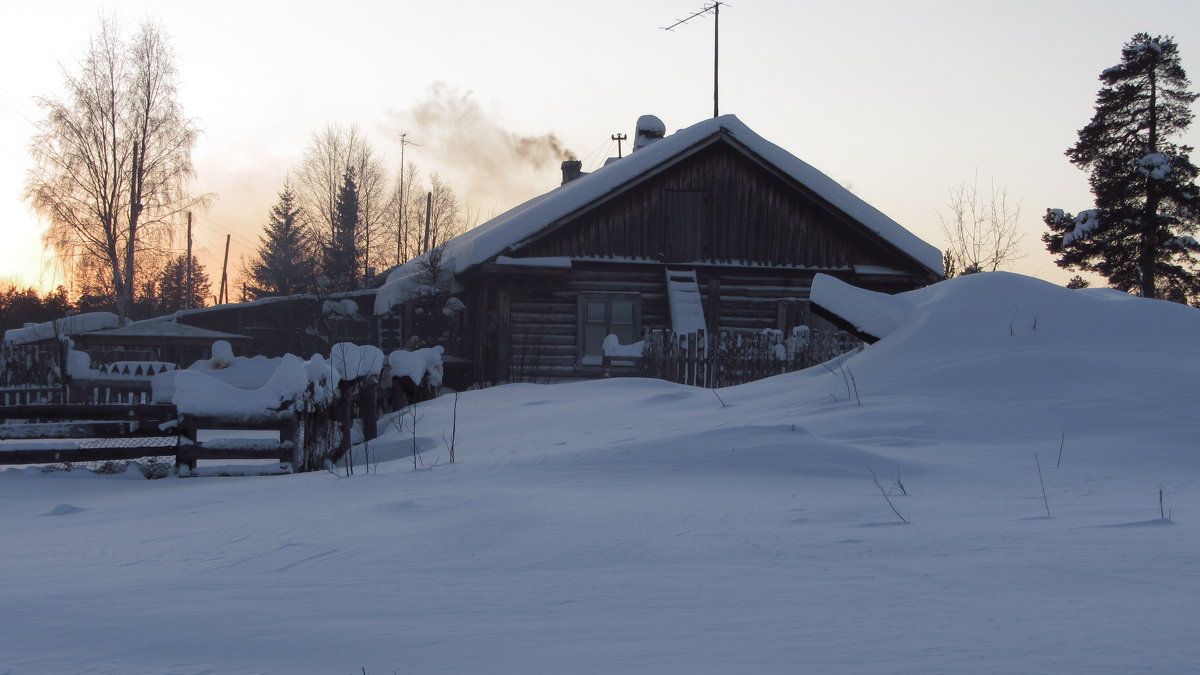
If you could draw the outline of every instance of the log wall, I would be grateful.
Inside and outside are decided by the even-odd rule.
[[[713,144],[660,174],[617,194],[613,199],[559,223],[553,230],[517,248],[520,256],[612,257],[678,263],[710,263],[845,269],[853,265],[906,266],[919,273],[914,264],[879,242],[875,236],[825,205],[819,197],[775,174],[727,144]]]

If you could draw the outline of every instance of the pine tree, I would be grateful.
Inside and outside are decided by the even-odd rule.
[[[302,211],[297,203],[295,194],[289,184],[285,184],[277,202],[271,209],[270,217],[255,258],[250,263],[247,272],[249,279],[245,289],[246,296],[252,300],[263,297],[310,293],[315,292],[316,258],[312,241],[305,227]]]
[[[211,283],[203,267],[196,258],[192,255],[192,283],[189,295],[187,279],[187,270],[188,264],[187,255],[183,254],[169,261],[162,271],[157,283],[157,302],[156,313],[172,313],[183,309],[204,307],[211,290]]]
[[[1184,302],[1200,298],[1200,280],[1195,269],[1200,246],[1194,238],[1200,201],[1195,181],[1199,172],[1188,156],[1192,148],[1169,141],[1187,130],[1193,117],[1189,107],[1197,98],[1180,63],[1178,49],[1172,38],[1138,33],[1123,47],[1121,63],[1103,72],[1093,120],[1078,132],[1079,141],[1065,153],[1072,163],[1088,172],[1096,208],[1072,215],[1059,209],[1048,209],[1045,220],[1049,230],[1042,239],[1060,267],[1099,273],[1107,278],[1113,287],[1148,297]]]
[[[1078,274],[1073,276],[1066,285],[1066,288],[1075,290],[1087,288],[1090,286],[1090,282]]]
[[[325,250],[324,272],[332,284],[333,289],[337,291],[354,290],[357,286],[357,273],[358,252],[356,244],[359,216],[358,189],[354,179],[354,171],[352,167],[347,167],[339,190],[335,207],[336,215],[332,240]]]

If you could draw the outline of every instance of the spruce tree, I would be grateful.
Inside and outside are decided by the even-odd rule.
[[[255,257],[251,262],[247,271],[249,279],[245,291],[248,298],[255,299],[263,297],[310,293],[315,292],[316,259],[313,243],[304,225],[303,213],[289,184],[285,184],[277,202],[271,209],[269,220]]]
[[[154,313],[171,313],[183,309],[204,307],[211,291],[211,283],[203,267],[196,258],[192,255],[192,279],[190,295],[187,280],[187,255],[183,254],[169,261],[163,269],[157,281],[157,303],[153,309]]]
[[[1200,299],[1200,280],[1195,269],[1200,246],[1195,239],[1200,198],[1195,181],[1199,172],[1188,156],[1193,148],[1170,141],[1186,131],[1192,120],[1191,106],[1198,94],[1192,93],[1173,38],[1138,33],[1122,49],[1121,63],[1100,73],[1102,85],[1091,122],[1078,132],[1078,142],[1065,153],[1073,164],[1088,172],[1096,207],[1073,215],[1058,209],[1048,209],[1044,220],[1049,229],[1041,238],[1061,268],[1094,272],[1105,276],[1113,287],[1147,297],[1184,302]]]
[[[354,179],[354,171],[352,167],[347,167],[335,204],[335,219],[333,237],[325,251],[325,274],[333,285],[333,289],[339,291],[354,290],[357,286],[357,267],[358,259],[356,242],[359,219],[358,189]]]

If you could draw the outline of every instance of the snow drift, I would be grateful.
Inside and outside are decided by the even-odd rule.
[[[840,288],[843,310],[869,316],[885,306],[890,327],[878,342],[823,366],[715,392],[653,380],[615,379],[553,386],[509,385],[430,401],[379,426],[389,432],[369,445],[372,458],[399,458],[346,478],[322,472],[270,478],[136,481],[10,471],[0,474],[1,578],[4,667],[16,672],[227,673],[300,672],[947,673],[1193,671],[1200,658],[1194,637],[1200,591],[1194,560],[1200,533],[1200,426],[1194,412],[1200,310],[1103,291],[1070,291],[1017,275],[990,273],[954,279],[889,300]],[[900,525],[880,490],[910,522]],[[453,437],[458,462],[449,465],[446,447]]]

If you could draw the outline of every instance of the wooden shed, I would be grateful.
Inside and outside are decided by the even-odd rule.
[[[445,244],[441,265],[453,275],[454,291],[465,307],[455,355],[472,363],[476,379],[493,382],[519,380],[594,377],[601,375],[601,342],[611,333],[627,344],[648,328],[715,332],[785,330],[822,321],[810,313],[809,291],[814,274],[825,273],[864,288],[892,293],[924,286],[943,278],[941,253],[819,171],[758,135],[733,115],[706,120],[660,139],[661,122],[649,115],[639,120],[637,151],[584,175],[576,162],[563,162],[564,184]],[[429,256],[394,270],[376,297],[376,314],[403,316]]]

